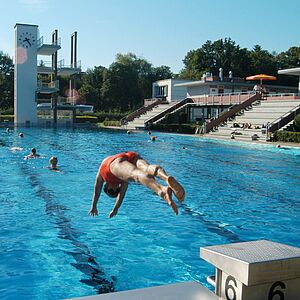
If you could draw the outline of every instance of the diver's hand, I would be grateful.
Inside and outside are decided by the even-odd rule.
[[[89,215],[92,216],[98,216],[98,212],[97,208],[93,207],[92,207],[89,212]]]

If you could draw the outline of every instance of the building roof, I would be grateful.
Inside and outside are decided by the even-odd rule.
[[[175,85],[179,84],[180,83],[190,82],[190,80],[183,79],[179,79],[167,78],[168,79],[163,79],[155,81],[155,83],[166,82],[166,81],[170,81],[174,83],[175,83]],[[176,83],[177,82],[179,83]]]
[[[38,27],[38,25],[30,24],[20,23],[16,23],[14,27],[15,28],[17,27],[15,26],[22,25],[29,26]]]
[[[189,81],[181,83],[175,83],[174,86],[177,87],[190,87],[212,85],[220,85],[232,87],[233,86],[238,87],[236,86],[243,87],[253,87],[254,83],[249,81],[237,80],[230,81],[226,78],[225,77],[223,81],[219,80],[207,80]],[[264,84],[265,87],[274,88],[280,88],[297,89],[297,87],[280,85],[273,85],[275,84],[270,85],[265,83]],[[300,76],[300,68],[298,68],[299,74]]]
[[[296,75],[300,76],[300,67],[295,67],[297,68],[283,69],[278,71],[278,74],[291,75]]]
[[[227,77],[224,77],[223,80],[220,80],[220,78],[216,76],[209,76],[204,79],[196,81],[193,81],[191,80],[181,83],[174,84],[174,86],[181,87],[191,87],[196,86],[215,85],[217,84],[231,86],[252,86],[254,85],[250,83],[245,81],[241,78],[233,78],[231,79]]]

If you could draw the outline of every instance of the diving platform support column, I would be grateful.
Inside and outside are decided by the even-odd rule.
[[[17,23],[15,26],[15,52],[14,75],[14,122],[16,126],[29,126],[37,124],[37,107],[36,100],[37,78],[37,40],[38,26],[36,25],[23,24]]]
[[[71,45],[70,52],[71,50],[70,57],[70,64],[72,68],[77,68],[77,31],[75,31],[75,32],[71,34]],[[69,85],[69,96],[71,97],[73,106],[74,105],[76,105],[77,101],[77,90],[76,92],[77,86],[77,74],[74,74],[70,76]]]
[[[57,102],[58,94],[59,93],[55,92],[51,95],[51,104],[53,111],[53,124],[55,128],[57,124]],[[57,80],[58,69],[57,66],[58,57],[57,50],[52,54],[52,70],[55,72],[50,76],[52,76],[51,81],[54,82]],[[57,45],[58,41],[58,31],[56,28],[52,34],[52,43],[53,45]]]
[[[208,277],[208,282],[215,286],[215,294],[225,300],[295,300],[300,299],[300,248],[290,246],[266,240],[211,246],[200,248],[200,256],[207,261],[216,267],[216,275]]]

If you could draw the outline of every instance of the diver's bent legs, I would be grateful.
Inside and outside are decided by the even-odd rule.
[[[173,176],[169,176],[167,173],[161,166],[157,165],[151,165],[146,161],[140,157],[138,157],[136,163],[137,168],[138,168],[144,172],[148,175],[152,177],[157,177],[165,181],[172,190],[180,202],[184,202],[183,201],[185,197],[185,191],[183,187],[180,184]]]
[[[176,214],[178,214],[178,209],[172,199],[172,191],[170,187],[161,185],[161,184],[156,181],[155,179],[139,169],[137,169],[137,168],[133,170],[131,179],[137,182],[142,184],[150,189],[158,195],[165,201],[166,201]]]
[[[158,177],[166,182],[167,182],[168,175],[164,169],[161,166],[157,165],[151,165],[141,157],[138,157],[136,161],[136,167],[140,169],[146,173],[150,176],[154,177]]]
[[[168,185],[172,190],[177,198],[180,202],[184,202],[183,201],[185,197],[185,191],[183,187],[181,185],[174,177],[170,176],[169,176],[167,180],[167,183]]]

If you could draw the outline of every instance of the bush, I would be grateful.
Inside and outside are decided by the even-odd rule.
[[[76,123],[85,123],[87,122],[92,123],[96,123],[98,122],[98,118],[95,116],[79,115],[77,115],[76,118]]]
[[[90,113],[86,113],[82,114],[82,113],[77,114],[78,117],[96,117],[99,123],[103,123],[105,121],[118,121],[122,119],[125,115],[124,113],[116,112],[105,112],[99,111],[101,112]]]
[[[300,114],[298,114],[294,119],[293,123],[294,131],[299,132],[300,132]]]
[[[103,123],[104,126],[108,126],[119,127],[120,126],[120,122],[118,121],[113,121],[105,120]]]
[[[14,115],[14,108],[6,108],[8,109],[0,110],[0,115]]]
[[[296,132],[282,131],[275,131],[273,138],[275,142],[278,141],[289,142],[300,143],[300,132]]]
[[[178,123],[181,124],[186,123],[188,118],[188,114],[184,111],[180,111],[182,112],[179,112],[178,117]]]
[[[98,122],[103,122],[108,120],[111,121],[118,121],[122,119],[125,115],[124,113],[114,112],[109,112],[111,113],[105,112],[97,112],[93,114],[95,115],[93,116],[97,116],[98,120]]]
[[[163,117],[162,123],[167,124],[169,124],[174,123],[175,119],[175,115],[171,113],[167,113],[164,118]]]
[[[0,122],[14,122],[14,115],[2,115],[1,113],[0,118]]]

